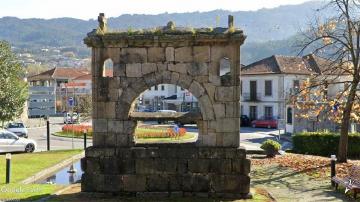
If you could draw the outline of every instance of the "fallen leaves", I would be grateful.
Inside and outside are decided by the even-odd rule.
[[[330,158],[309,155],[293,154],[287,153],[286,155],[278,156],[274,158],[270,158],[260,159],[252,158],[251,161],[252,165],[261,166],[261,165],[276,164],[293,169],[297,172],[302,172],[307,174],[316,178],[328,178],[330,175]],[[348,163],[336,163],[336,175],[340,177],[344,177],[349,175],[349,171],[352,165],[360,165],[360,160],[349,160]]]

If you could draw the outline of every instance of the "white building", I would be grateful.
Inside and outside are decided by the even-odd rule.
[[[198,107],[198,102],[196,98],[187,90],[175,85],[169,84],[159,84],[161,85],[154,86],[147,90],[139,96],[138,105],[138,109],[141,110],[147,109],[153,111],[163,109],[181,111],[188,111],[192,109]]]
[[[311,77],[311,75],[321,74],[323,69],[326,68],[324,60],[313,55],[309,55],[304,57],[280,56],[275,55],[261,60],[246,66],[241,69],[241,115],[247,115],[251,120],[260,119],[269,119],[273,118],[278,119],[284,119],[286,123],[286,132],[293,133],[301,130],[306,126],[300,126],[298,123],[298,127],[294,128],[295,110],[290,102],[290,97],[298,92],[300,87],[304,81]],[[328,95],[334,95],[343,89],[343,85],[333,85],[328,87]],[[306,125],[308,123],[302,123]]]

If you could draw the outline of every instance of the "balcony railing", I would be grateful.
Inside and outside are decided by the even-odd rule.
[[[256,102],[261,101],[261,93],[253,93],[255,94],[249,93],[242,93],[242,101],[251,101]]]

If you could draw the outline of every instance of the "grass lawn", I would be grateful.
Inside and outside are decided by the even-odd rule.
[[[19,183],[23,180],[39,172],[44,169],[52,166],[64,160],[82,152],[82,150],[65,150],[61,151],[56,151],[33,153],[12,154],[11,167],[11,184],[5,184],[5,166],[6,162],[4,153],[0,155],[0,201],[6,199],[22,199],[27,198],[27,200],[38,198],[52,193],[61,188],[63,186],[53,185],[48,185],[32,184],[26,185]]]

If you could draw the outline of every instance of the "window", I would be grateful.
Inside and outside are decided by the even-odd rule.
[[[248,111],[250,111],[249,116],[250,120],[256,120],[257,118],[257,106],[250,106],[250,110]]]
[[[113,77],[113,61],[110,59],[108,59],[104,61],[102,76],[105,77]]]
[[[292,119],[292,108],[290,107],[288,108],[287,109],[287,124],[292,124],[293,120]]]
[[[265,96],[272,96],[272,81],[270,80],[266,80],[265,83]]]
[[[165,86],[163,85],[161,85],[161,91],[164,91],[165,90]]]
[[[240,115],[243,115],[244,113],[244,108],[242,104],[241,107]]]
[[[273,117],[273,107],[271,106],[265,106],[264,110],[265,108],[265,114],[264,112],[265,119],[272,119]]]
[[[158,85],[154,86],[154,90],[157,91],[158,90],[158,86],[156,86]]]

